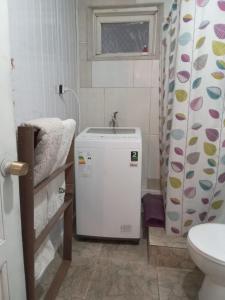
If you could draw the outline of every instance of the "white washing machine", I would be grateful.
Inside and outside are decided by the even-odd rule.
[[[91,237],[140,240],[141,201],[141,185],[142,163],[142,140],[140,128],[87,128],[75,139],[76,185],[76,231],[78,236]]]

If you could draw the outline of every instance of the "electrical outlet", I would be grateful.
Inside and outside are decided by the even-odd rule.
[[[56,86],[56,93],[59,95],[63,95],[65,92],[63,84],[60,84]]]

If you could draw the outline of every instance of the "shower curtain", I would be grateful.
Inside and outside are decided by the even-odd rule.
[[[185,236],[193,225],[206,222],[225,222],[225,118],[224,113],[225,101],[224,97],[225,91],[225,0],[183,0],[173,2],[172,8],[167,21],[163,26],[163,36],[161,56],[161,81],[160,126],[161,180],[166,212],[166,229],[168,234],[172,235]]]

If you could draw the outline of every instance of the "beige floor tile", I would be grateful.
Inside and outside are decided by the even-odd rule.
[[[160,268],[157,268],[158,272],[159,292],[160,300],[198,300],[198,292],[200,288],[203,279],[203,275],[198,269],[192,270],[178,269],[158,267]]]
[[[87,296],[87,300],[98,300],[123,299],[140,300],[138,299],[158,300],[157,272],[155,268],[151,268],[146,264],[124,261],[106,258],[101,258],[98,263],[96,269],[95,273],[91,282],[89,291]]]
[[[160,247],[156,246],[151,246],[149,247],[150,259],[150,264],[160,267],[176,268],[187,269],[195,269],[195,265],[192,260],[189,254],[187,249],[177,248],[173,248],[161,246]]]
[[[140,295],[122,295],[118,296],[105,296],[100,300],[149,300],[153,299],[156,300],[156,299],[158,300],[159,298],[152,298],[148,296]],[[92,298],[91,300],[97,300],[93,298]],[[90,300],[89,298],[88,300]]]
[[[73,242],[72,247],[73,253],[73,257],[94,257],[99,256],[100,252],[102,248],[102,244],[101,242],[89,241],[82,241],[74,239]]]
[[[95,270],[96,260],[93,258],[74,257],[70,268],[69,269],[66,277],[63,284],[60,289],[58,296],[66,299],[74,299],[78,298],[85,299],[86,296],[88,291],[90,282]],[[71,298],[74,297],[76,298]]]
[[[82,300],[84,299],[76,296],[74,296],[68,295],[64,297],[59,296],[55,299],[57,300]]]
[[[141,240],[140,245],[134,245],[119,243],[109,243],[87,242],[73,241],[73,260],[71,266],[64,282],[60,290],[57,300],[196,300],[197,296],[203,277],[202,273],[196,269],[194,270],[163,267],[156,267],[147,264],[146,249],[146,240]]]
[[[107,243],[103,244],[102,249],[100,253],[101,258],[108,258],[116,260],[124,261],[129,262],[135,262],[147,264],[147,251],[146,240],[141,239],[138,245],[119,243]]]
[[[177,248],[186,249],[187,247],[187,242],[186,238],[182,237],[172,236],[168,236],[164,228],[150,227],[149,228],[149,241],[150,245],[157,246],[164,246],[172,248]]]

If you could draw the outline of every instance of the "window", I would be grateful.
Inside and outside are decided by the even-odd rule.
[[[93,19],[93,24],[92,45],[94,58],[98,59],[119,57],[123,58],[141,56],[143,57],[148,56],[155,56],[156,52],[157,28],[158,7],[153,7],[109,9],[93,9],[92,15]]]

